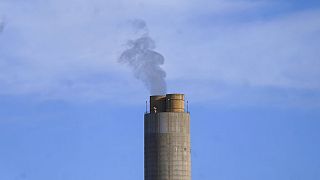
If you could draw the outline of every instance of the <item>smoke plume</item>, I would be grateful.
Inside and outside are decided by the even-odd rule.
[[[3,21],[0,21],[0,33],[4,30],[5,24]]]
[[[3,32],[3,31],[5,27],[5,19],[6,18],[2,17],[0,19],[0,33]]]
[[[160,66],[164,64],[164,57],[159,53],[153,50],[156,48],[154,40],[149,36],[148,30],[146,24],[143,20],[136,20],[131,23],[135,29],[135,33],[139,35],[138,39],[130,40],[127,43],[128,47],[121,55],[118,62],[128,64],[132,69],[135,77],[143,82],[149,91],[153,95],[157,95],[166,94],[166,80],[165,82],[166,73]]]

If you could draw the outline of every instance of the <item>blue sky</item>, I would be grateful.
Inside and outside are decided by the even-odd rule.
[[[143,115],[149,94],[143,83],[135,79],[130,68],[117,62],[118,57],[126,48],[126,41],[137,38],[129,22],[134,19],[143,19],[148,25],[149,35],[156,41],[157,49],[166,59],[163,68],[167,74],[168,93],[185,93],[190,103],[192,134],[192,179],[247,180],[266,179],[287,180],[320,180],[320,80],[320,1],[284,0],[205,0],[175,1],[141,0],[137,1],[119,0],[28,0],[0,0],[0,179],[7,180],[66,180],[143,179]]]

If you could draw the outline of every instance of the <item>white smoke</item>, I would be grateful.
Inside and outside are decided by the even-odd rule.
[[[132,69],[135,77],[143,82],[148,89],[151,94],[154,95],[166,94],[166,80],[165,82],[166,73],[160,66],[164,64],[164,57],[159,53],[153,50],[156,48],[154,40],[149,36],[148,30],[146,24],[143,20],[133,20],[132,24],[136,31],[135,33],[140,35],[137,39],[133,40],[129,40],[127,43],[128,47],[121,55],[118,62],[128,64]]]

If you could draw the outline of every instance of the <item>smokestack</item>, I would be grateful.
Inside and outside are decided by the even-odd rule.
[[[184,105],[184,94],[165,94],[167,95],[150,96],[150,112],[145,114],[144,119],[144,180],[173,180],[177,179],[182,180],[191,180],[191,158],[190,135],[190,119],[189,112],[185,112]]]

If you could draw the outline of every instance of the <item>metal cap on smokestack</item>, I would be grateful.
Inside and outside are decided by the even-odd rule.
[[[166,112],[184,112],[184,94],[167,94],[166,97]]]
[[[150,111],[151,113],[164,112],[184,112],[184,94],[168,94],[164,95],[158,95],[150,96]]]

